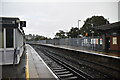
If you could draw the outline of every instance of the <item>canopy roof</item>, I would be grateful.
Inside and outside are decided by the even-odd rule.
[[[19,26],[20,21],[19,18],[13,17],[0,17],[0,24],[2,27],[11,28],[18,28]]]
[[[22,27],[26,25],[19,24],[22,22],[24,22],[26,21],[20,21],[20,19],[16,17],[0,17],[0,27],[5,28],[17,28],[23,35],[24,33],[24,31]],[[24,23],[24,24],[25,24],[26,23]]]
[[[111,23],[113,24],[108,24],[100,26],[98,26],[92,27],[96,30],[100,30],[104,31],[111,30],[120,30],[120,20],[119,22]]]

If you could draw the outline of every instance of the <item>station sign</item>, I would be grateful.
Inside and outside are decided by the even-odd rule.
[[[20,21],[20,27],[26,27],[26,21]]]

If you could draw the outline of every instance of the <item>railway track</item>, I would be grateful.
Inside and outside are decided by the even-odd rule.
[[[47,51],[45,55],[50,56],[48,57],[55,61],[58,65],[57,67],[51,69],[58,75],[58,77],[61,79],[79,79],[88,80],[93,79],[92,76],[91,76],[84,72],[77,69],[73,66],[65,62],[64,62],[61,60],[57,58],[52,55],[48,54],[50,53],[48,52]]]
[[[91,74],[93,75],[99,75],[99,72],[101,76],[97,77],[98,80],[99,79],[103,79],[107,80],[105,79],[109,80],[107,79],[113,80],[117,80],[113,78],[104,74],[101,74],[99,71],[93,70],[93,72],[89,69],[88,68],[89,68],[87,65],[87,67],[85,65],[84,68],[86,67],[86,70],[87,70],[92,74],[87,73],[87,72],[84,71],[76,67],[75,67],[74,63],[73,65],[66,61],[67,60],[69,60],[71,59],[68,59],[63,56],[58,57],[58,55],[56,55],[49,50],[39,46],[35,46],[36,51],[38,51],[38,54],[40,50],[43,54],[44,52],[43,57],[43,59],[45,55],[46,56],[49,57],[44,59],[46,59],[48,60],[45,60],[46,64],[47,62],[49,66],[58,77],[60,79],[64,79],[62,80],[69,79],[67,80],[72,79],[77,80],[75,79],[79,80],[83,79],[84,80],[91,80],[96,79],[96,77],[92,76],[91,75]],[[62,57],[66,59],[65,61],[64,59],[63,61]],[[48,58],[50,58],[49,60]],[[69,61],[71,62],[73,61]],[[40,55],[41,57],[41,54]],[[83,65],[82,66],[83,68]]]
[[[41,56],[43,57],[43,56],[47,56],[46,60],[45,61],[53,71],[58,77],[60,80],[91,80],[94,78],[88,74],[84,72],[79,70],[70,64],[67,63],[61,60],[50,54],[50,53],[43,49],[38,48],[35,50],[39,51],[38,50],[42,51],[42,53],[46,54],[44,55],[42,54]],[[46,57],[43,58],[44,59]],[[51,64],[52,62],[52,66]],[[53,60],[50,60],[51,59]]]

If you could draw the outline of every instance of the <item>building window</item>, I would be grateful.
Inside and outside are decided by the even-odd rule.
[[[0,48],[4,48],[4,35],[3,28],[0,28]]]
[[[11,28],[6,28],[6,48],[13,48],[13,39],[14,41],[13,36],[13,29]]]

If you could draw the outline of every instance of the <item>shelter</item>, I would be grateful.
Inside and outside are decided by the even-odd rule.
[[[24,50],[25,40],[25,36],[24,31],[22,27],[23,27],[27,26],[24,24],[26,24],[24,20],[22,23],[19,18],[11,17],[0,17],[0,65],[3,64],[1,65],[8,64],[14,64],[12,63],[18,64],[20,60],[20,56],[21,57]]]

